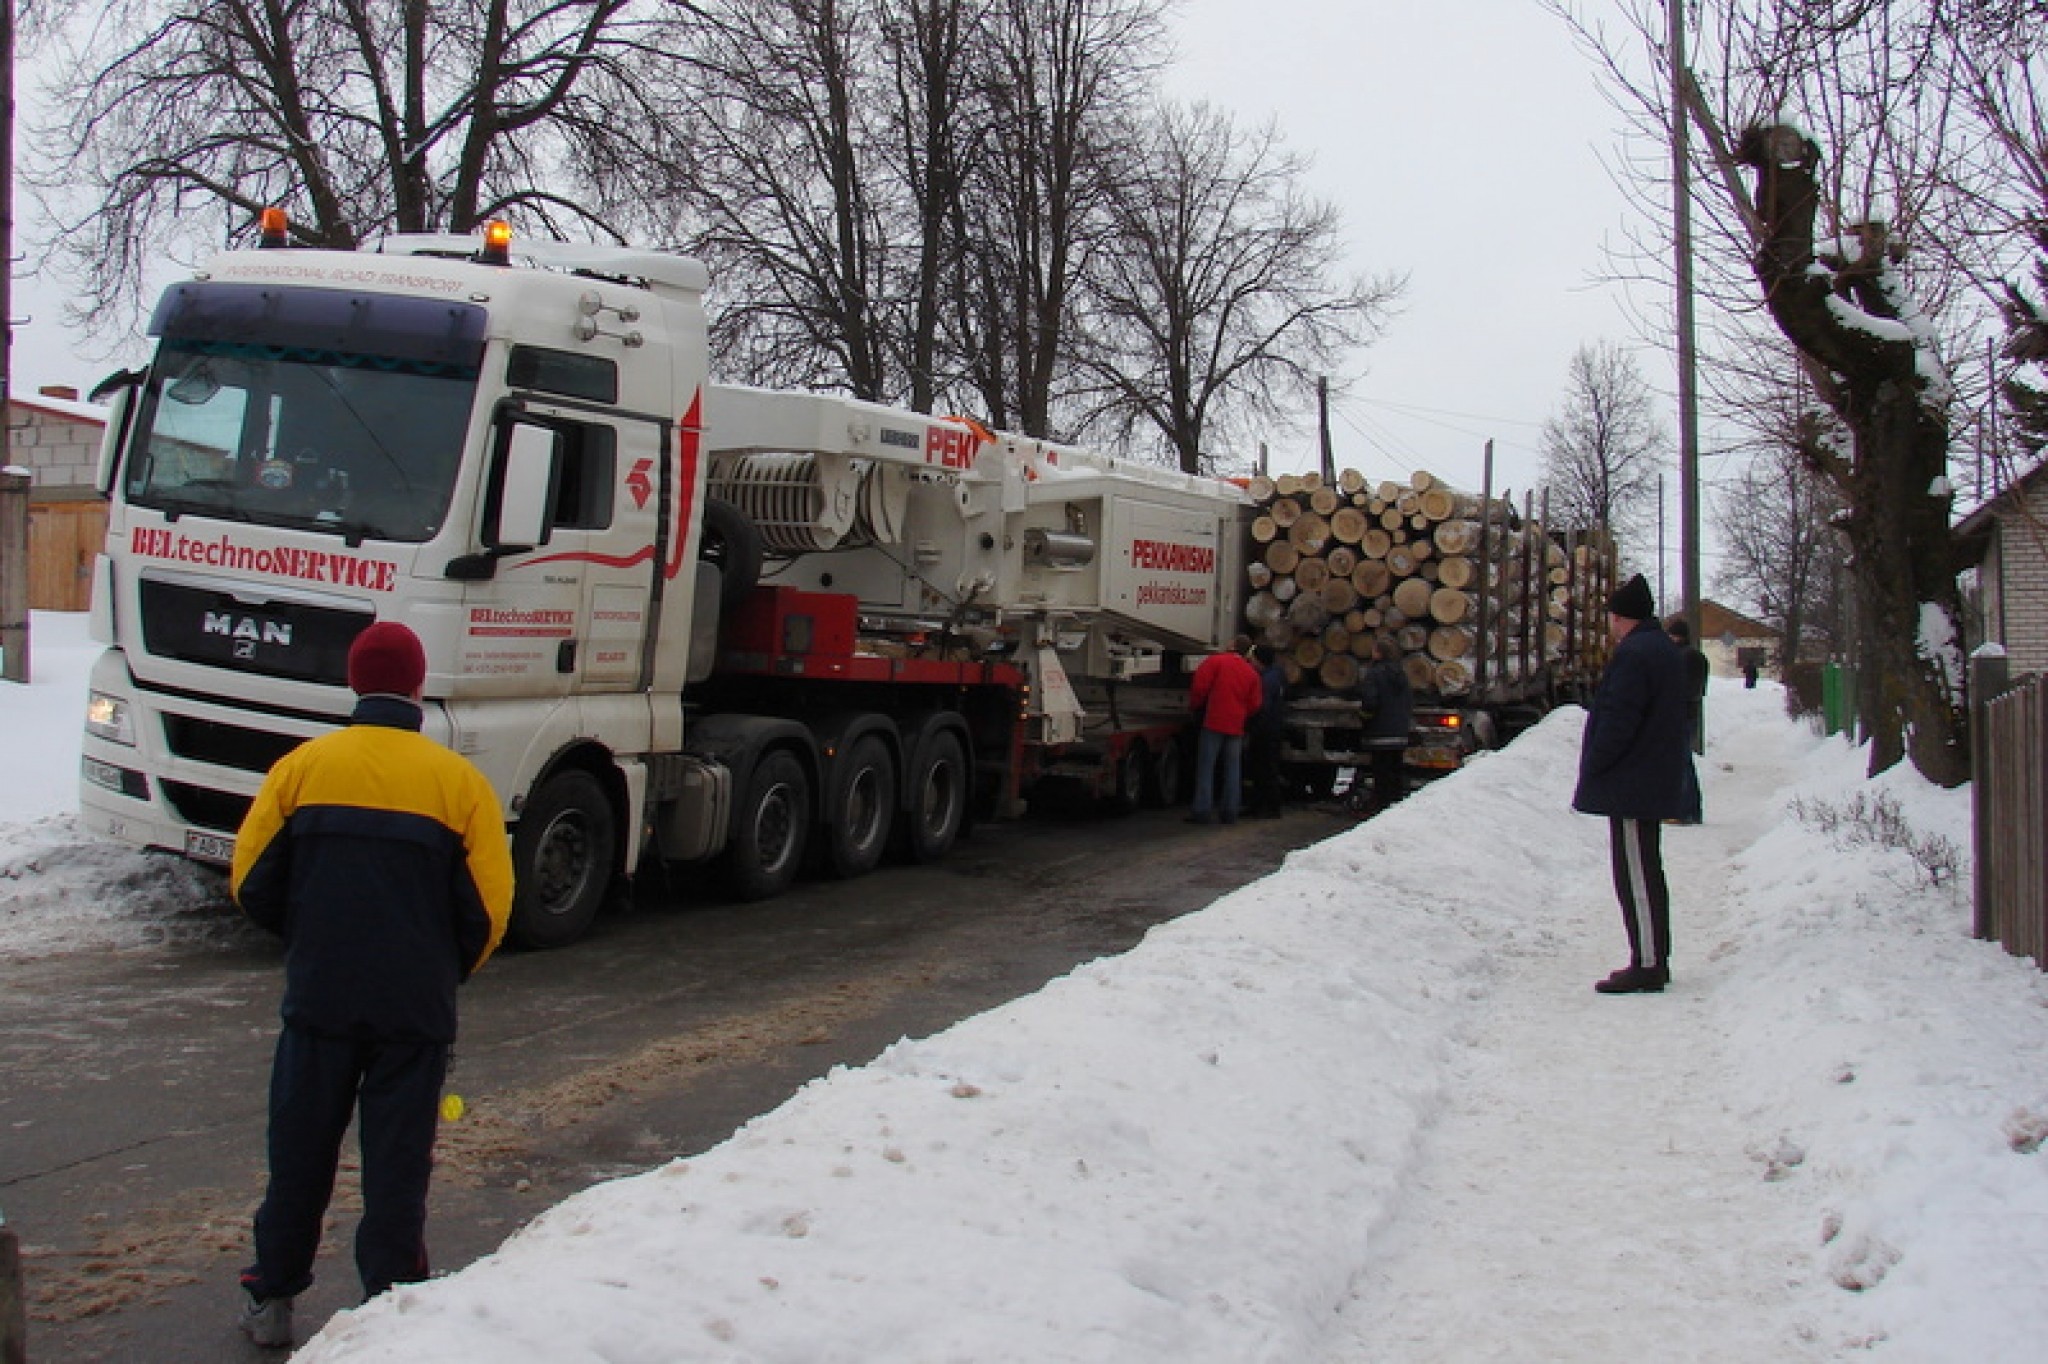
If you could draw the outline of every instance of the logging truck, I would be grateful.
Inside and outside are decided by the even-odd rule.
[[[1239,629],[1251,498],[1241,487],[837,396],[740,388],[709,380],[703,265],[672,254],[606,246],[516,242],[497,224],[479,237],[402,236],[362,251],[282,249],[287,225],[267,214],[262,247],[225,253],[163,294],[152,315],[153,359],[101,386],[111,408],[99,482],[109,498],[108,541],[94,568],[90,629],[106,649],[92,671],[80,774],[83,823],[102,835],[223,865],[256,787],[278,756],[350,715],[345,659],[354,636],[375,620],[404,621],[426,645],[425,731],[479,765],[503,799],[518,880],[511,934],[529,947],[566,943],[585,933],[601,903],[650,860],[706,866],[740,899],[774,895],[805,868],[844,878],[867,872],[892,848],[913,861],[942,857],[972,819],[1013,815],[1040,789],[1078,787],[1125,805],[1177,797],[1187,716],[1184,657],[1214,652]]]
[[[1503,741],[1563,700],[1580,699],[1604,665],[1607,647],[1604,604],[1614,580],[1613,543],[1602,529],[1563,534],[1546,529],[1528,498],[1519,514],[1510,500],[1458,492],[1426,473],[1374,484],[1348,468],[1330,482],[1315,474],[1252,479],[1245,615],[1247,634],[1276,648],[1290,680],[1283,757],[1295,779],[1312,791],[1328,792],[1339,769],[1367,763],[1353,690],[1379,636],[1395,639],[1416,701],[1407,765],[1427,775],[1455,769],[1473,752]]]

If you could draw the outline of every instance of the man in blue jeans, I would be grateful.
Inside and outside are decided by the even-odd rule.
[[[1199,666],[1190,684],[1189,708],[1202,719],[1202,727],[1198,738],[1194,795],[1188,822],[1207,824],[1214,821],[1219,810],[1222,823],[1236,823],[1242,799],[1242,753],[1247,724],[1261,707],[1264,687],[1259,674],[1245,656],[1253,643],[1247,635],[1236,636],[1229,651],[1211,655]],[[1215,791],[1220,768],[1221,796]]]
[[[440,1093],[456,1028],[456,990],[495,950],[508,921],[514,878],[502,806],[489,782],[469,761],[421,734],[425,655],[419,638],[403,624],[384,620],[360,632],[347,655],[348,682],[359,698],[348,725],[303,744],[273,765],[239,830],[230,889],[249,918],[285,938],[283,1021],[270,1080],[267,1192],[255,1219],[255,1262],[240,1277],[247,1299],[241,1328],[258,1346],[291,1346],[293,1298],[308,1287],[345,1131],[358,1112],[364,1213],[356,1237],[356,1261],[366,1298],[429,1273],[424,1227]]]

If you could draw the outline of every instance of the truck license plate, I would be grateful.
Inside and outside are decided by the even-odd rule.
[[[232,837],[196,831],[188,831],[185,840],[185,855],[193,859],[222,866],[232,865],[235,841]]]

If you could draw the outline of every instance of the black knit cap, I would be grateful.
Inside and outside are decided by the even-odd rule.
[[[1637,573],[1625,583],[1609,598],[1608,610],[1611,615],[1638,621],[1651,619],[1656,613],[1651,589],[1643,575]]]

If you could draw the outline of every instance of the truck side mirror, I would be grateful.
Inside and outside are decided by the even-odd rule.
[[[561,435],[549,427],[514,419],[505,424],[497,457],[493,462],[484,496],[482,539],[484,553],[462,555],[448,562],[444,576],[460,580],[481,580],[493,577],[497,560],[508,555],[524,553],[548,542],[560,475]]]
[[[90,397],[92,402],[106,402],[108,409],[94,483],[101,494],[110,495],[120,467],[120,453],[129,433],[135,397],[147,374],[144,370],[123,370],[110,375],[92,390]]]
[[[486,522],[485,546],[501,553],[520,552],[547,543],[549,536],[549,512],[555,503],[559,470],[560,435],[547,427],[516,421],[509,428],[496,495],[496,515]]]

